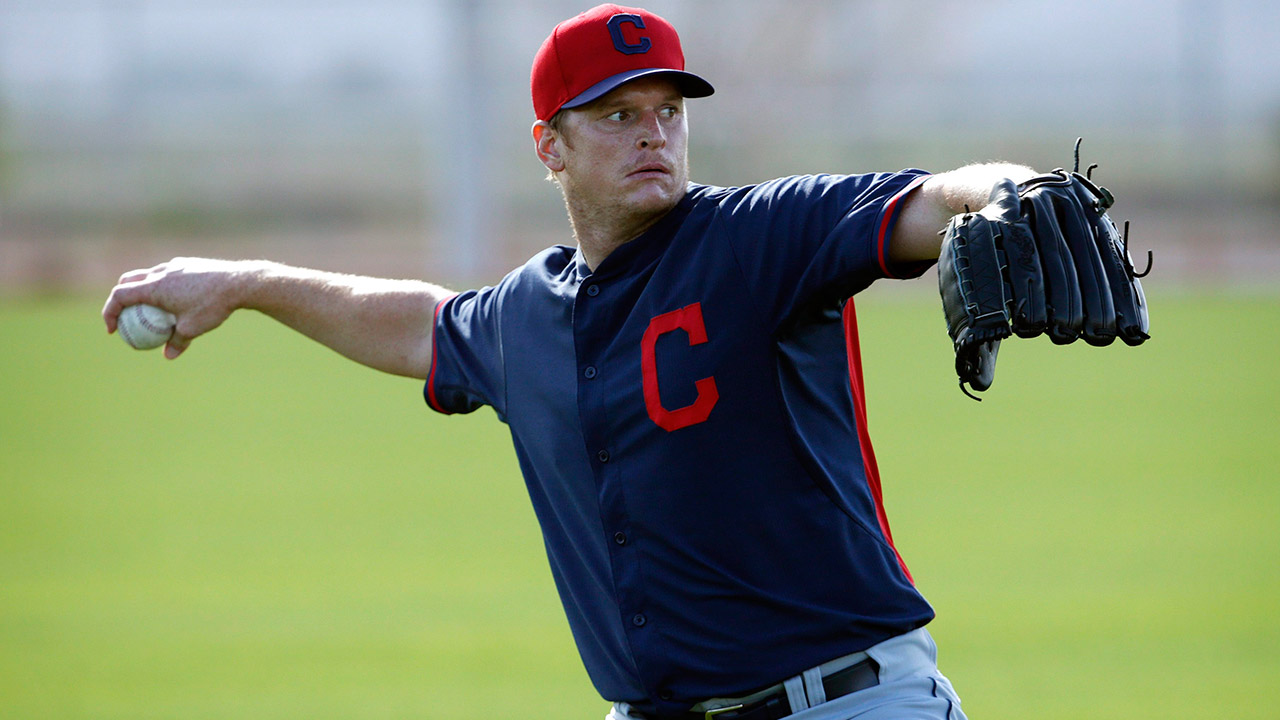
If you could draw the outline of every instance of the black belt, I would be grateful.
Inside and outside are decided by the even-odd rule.
[[[755,700],[751,704],[710,710],[704,713],[690,712],[668,715],[635,712],[629,713],[637,720],[779,720],[793,714],[785,689],[780,688],[771,695]],[[869,657],[856,664],[823,677],[822,681],[827,701],[863,690],[877,686],[879,665]]]

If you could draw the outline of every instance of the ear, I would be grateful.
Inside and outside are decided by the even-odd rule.
[[[565,162],[561,152],[561,139],[546,121],[539,120],[532,126],[532,135],[535,142],[535,151],[540,161],[552,172],[559,172],[564,170]]]

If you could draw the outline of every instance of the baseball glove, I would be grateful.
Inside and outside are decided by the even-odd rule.
[[[992,383],[1000,341],[1014,334],[1024,338],[1047,334],[1055,344],[1068,344],[1082,337],[1091,345],[1106,346],[1118,337],[1131,346],[1140,344],[1150,337],[1147,306],[1139,279],[1150,271],[1150,252],[1146,271],[1136,273],[1127,249],[1127,225],[1123,238],[1106,212],[1114,202],[1112,194],[1078,171],[1058,169],[1018,185],[1006,179],[993,186],[987,207],[953,217],[946,227],[938,267],[940,292],[948,329],[956,353],[956,369],[962,391],[977,399],[965,386],[984,392]]]

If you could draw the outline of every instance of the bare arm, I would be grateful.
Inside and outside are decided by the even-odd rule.
[[[293,267],[264,261],[232,261],[178,258],[152,268],[125,273],[112,291],[102,311],[108,332],[115,332],[119,313],[128,305],[146,303],[162,307],[177,316],[177,327],[165,350],[166,358],[175,359],[199,336],[220,326],[236,309],[254,309],[269,316],[357,362],[393,374],[425,379],[430,369],[434,310],[437,303],[451,293],[441,287],[418,281],[351,276]]]
[[[907,197],[891,239],[889,255],[892,262],[907,262],[938,259],[941,245],[940,233],[952,216],[964,212],[967,205],[974,212],[986,205],[992,188],[998,180],[1008,178],[1019,183],[1038,174],[1032,168],[1006,163],[970,164],[952,171],[931,176],[914,192]]]

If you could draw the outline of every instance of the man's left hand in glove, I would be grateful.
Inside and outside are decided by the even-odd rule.
[[[1059,169],[1016,185],[1010,180],[999,181],[992,189],[987,207],[952,217],[946,228],[938,265],[939,283],[948,330],[956,352],[956,369],[962,389],[987,390],[993,381],[996,355],[1001,340],[1013,334],[1026,338],[1048,333],[1053,342],[1064,345],[1082,337],[1092,345],[1109,345],[1117,336],[1131,346],[1148,340],[1149,322],[1145,298],[1137,274],[1127,253],[1127,243],[1105,212],[1114,203],[1111,193],[1080,174]]]

